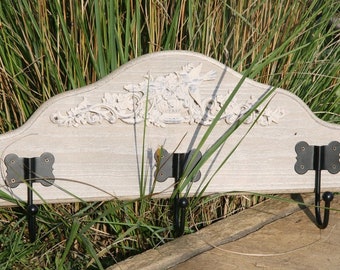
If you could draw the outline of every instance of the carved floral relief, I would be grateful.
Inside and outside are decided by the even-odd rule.
[[[85,98],[79,105],[66,111],[65,113],[57,112],[51,115],[50,118],[53,123],[63,126],[74,126],[100,124],[104,122],[115,124],[118,120],[129,124],[133,124],[143,122],[146,116],[146,124],[163,127],[169,124],[181,124],[181,123],[209,125],[212,121],[229,96],[218,95],[214,97],[202,98],[200,94],[200,86],[206,81],[216,80],[216,72],[212,71],[202,74],[202,64],[195,66],[192,64],[188,64],[179,71],[170,73],[163,76],[154,77],[150,74],[146,75],[143,81],[137,84],[129,84],[124,86],[125,93],[105,93],[100,102],[94,104]],[[255,103],[250,96],[246,102],[239,102],[234,98],[220,119],[230,125],[234,122]],[[284,116],[283,110],[279,108],[272,109],[269,106],[262,111],[263,108],[259,108],[247,119],[246,123],[253,123],[261,112],[262,114],[257,121],[261,125],[265,126],[274,123],[278,123],[280,119]]]

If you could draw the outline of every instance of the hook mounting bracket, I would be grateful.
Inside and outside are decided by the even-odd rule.
[[[53,173],[53,164],[55,160],[54,156],[50,153],[44,152],[40,157],[26,158],[19,157],[15,154],[9,154],[5,157],[4,162],[7,169],[6,171],[7,173],[5,180],[5,184],[11,188],[16,188],[19,184],[23,183],[27,183],[27,215],[30,241],[34,242],[36,238],[36,216],[38,212],[38,206],[33,203],[33,183],[38,182],[45,186],[49,186],[53,185],[55,179]]]
[[[333,174],[337,174],[340,170],[340,143],[336,141],[331,142],[327,145],[319,146],[310,145],[306,142],[303,141],[296,144],[295,149],[297,156],[297,161],[294,167],[296,173],[301,174],[305,174],[309,170],[315,170],[315,208],[316,222],[319,228],[323,229],[327,227],[329,219],[329,212],[330,204],[334,197],[333,193],[328,191],[323,194],[322,198],[325,202],[324,219],[321,219],[320,209],[320,205],[321,175],[321,170],[328,170],[329,173]]]
[[[178,181],[182,174],[188,163],[194,155],[195,149],[192,150],[186,153],[169,153],[165,148],[160,148],[155,152],[154,157],[157,163],[157,169],[155,173],[155,180],[159,182],[163,182],[169,178],[175,178],[175,181]],[[197,163],[198,163],[202,156],[201,152],[198,152],[194,160],[188,164],[191,167],[187,170],[192,170]],[[199,180],[201,176],[200,170],[194,177],[193,180],[195,182]]]

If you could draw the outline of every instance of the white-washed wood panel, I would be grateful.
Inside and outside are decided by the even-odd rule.
[[[146,55],[128,63],[97,83],[53,97],[39,108],[35,114],[21,127],[14,131],[0,136],[2,190],[26,201],[26,188],[24,184],[11,190],[4,185],[6,170],[3,161],[7,154],[14,153],[20,157],[38,157],[44,152],[50,152],[55,156],[54,173],[56,179],[53,186],[45,187],[36,182],[34,189],[48,202],[74,201],[76,196],[84,200],[106,200],[115,196],[125,200],[139,197],[141,176],[146,182],[146,194],[151,193],[154,179],[155,162],[153,156],[158,147],[163,146],[167,151],[185,152],[196,147],[208,127],[208,122],[203,125],[195,123],[205,112],[207,99],[213,100],[218,109],[218,102],[222,102],[234,88],[242,76],[219,62],[197,53],[178,51],[170,51]],[[312,145],[325,145],[334,140],[339,140],[340,126],[328,124],[316,118],[301,100],[286,90],[277,89],[267,108],[266,117],[261,118],[262,123],[257,123],[225,165],[214,177],[207,188],[206,193],[240,191],[245,192],[249,191],[274,193],[285,192],[309,192],[314,190],[314,172],[310,171],[304,175],[299,175],[293,170],[296,160],[295,145],[300,141],[306,141]],[[194,194],[202,183],[206,183],[219,165],[248,129],[251,124],[244,124],[232,135],[218,155],[202,168],[202,178],[191,187],[190,194]],[[239,113],[243,106],[254,101],[271,87],[247,79],[233,101],[233,106],[224,117],[230,121]],[[340,184],[340,174],[332,175],[327,172],[322,172],[322,189],[339,190]],[[142,118],[145,107],[146,94],[145,89],[149,89],[149,111],[145,145],[145,163],[142,165],[143,128],[144,124]],[[203,148],[202,153],[231,125],[222,119]],[[156,182],[154,192],[159,196],[169,196],[172,191],[173,180],[169,179],[162,183]],[[134,124],[126,123],[134,121],[134,116],[138,123]],[[114,123],[112,117],[115,113],[117,118]],[[140,175],[144,165],[144,176]],[[1,205],[9,204],[0,200]],[[138,104],[133,107],[132,100]],[[128,112],[135,111],[135,116]],[[42,201],[36,196],[38,202]]]

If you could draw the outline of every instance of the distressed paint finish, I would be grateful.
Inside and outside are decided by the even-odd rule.
[[[41,106],[25,124],[16,130],[0,136],[1,163],[1,189],[20,199],[26,200],[26,186],[22,184],[12,189],[5,187],[6,167],[3,161],[8,154],[15,154],[19,157],[38,157],[45,152],[52,153],[54,157],[53,174],[56,178],[53,185],[47,187],[35,182],[34,187],[46,202],[64,202],[77,200],[75,196],[87,201],[98,200],[108,200],[112,198],[131,199],[139,197],[141,178],[145,183],[145,193],[160,197],[166,197],[171,194],[173,187],[173,179],[154,183],[154,172],[156,168],[154,157],[155,152],[162,145],[167,151],[186,152],[196,147],[217,111],[240,80],[242,76],[219,62],[197,53],[182,51],[168,51],[143,56],[132,61],[121,67],[105,78],[91,85],[55,96]],[[293,168],[296,161],[295,145],[300,141],[305,141],[312,145],[325,145],[332,141],[339,140],[340,126],[328,124],[316,118],[304,103],[294,95],[282,89],[277,89],[262,116],[223,167],[211,180],[205,192],[209,193],[238,191],[243,192],[253,191],[270,193],[309,192],[314,190],[314,175],[311,171],[303,175],[298,175]],[[202,153],[250,106],[271,87],[247,79],[202,149]],[[220,164],[247,131],[259,112],[254,113],[228,140],[222,149],[201,170],[201,179],[190,187],[191,196],[209,180]],[[322,188],[332,190],[340,190],[340,176],[322,172]],[[147,124],[144,154],[144,165],[142,163],[144,120]],[[0,201],[0,205],[5,205],[9,202]],[[42,200],[36,196],[38,204]],[[144,175],[140,175],[143,167]]]

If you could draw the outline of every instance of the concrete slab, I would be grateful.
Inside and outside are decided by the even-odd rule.
[[[338,269],[340,265],[340,211],[331,211],[329,226],[324,230],[318,229],[314,222],[314,208],[303,208],[296,203],[292,203],[290,195],[284,196],[280,200],[272,199],[207,227],[194,234],[184,236],[160,247],[131,258],[116,265],[109,267],[108,270],[121,269],[145,269],[149,270],[170,269],[174,270],[189,269],[201,269],[214,268],[214,270],[227,269],[320,269],[324,267],[328,269]],[[310,204],[314,201],[313,193],[302,196],[298,195],[293,196],[294,200]],[[332,203],[332,208],[340,209],[340,199],[336,197]]]

